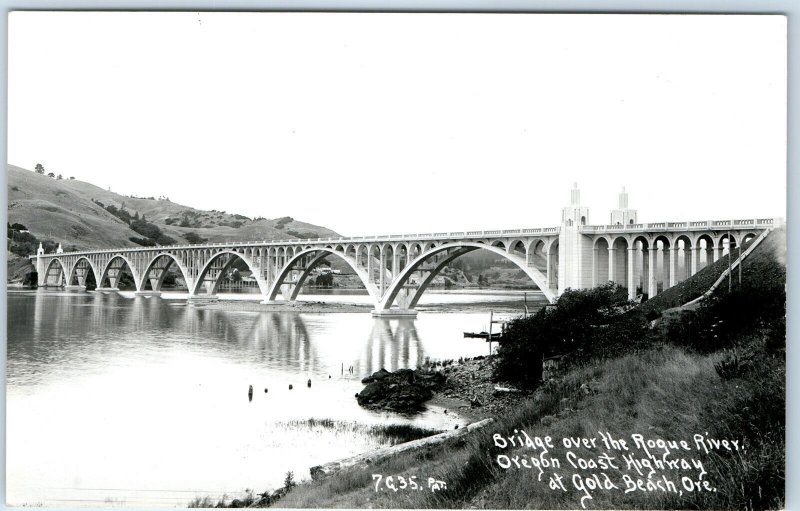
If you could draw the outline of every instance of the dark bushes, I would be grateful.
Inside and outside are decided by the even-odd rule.
[[[534,387],[542,379],[542,361],[544,357],[570,354],[579,359],[591,356],[604,358],[621,354],[636,348],[644,341],[646,329],[646,319],[633,308],[628,299],[626,290],[611,282],[603,286],[589,290],[567,290],[559,299],[556,307],[542,309],[533,315],[511,321],[507,326],[498,349],[498,362],[495,372],[496,378],[528,387]]]

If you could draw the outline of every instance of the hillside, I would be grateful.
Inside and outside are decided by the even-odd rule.
[[[743,279],[755,286],[763,286],[785,281],[785,266],[776,262],[784,262],[786,257],[786,227],[780,227],[771,232],[745,259],[741,270]],[[642,305],[642,311],[655,316],[672,307],[678,307],[704,294],[729,266],[728,255],[724,255],[718,260],[703,268],[694,275],[675,286],[664,291]],[[734,286],[738,286],[738,271],[734,271],[733,278]],[[747,250],[751,241],[742,246],[742,250]],[[738,256],[738,251],[734,251],[734,261]],[[727,291],[727,283],[722,287]]]
[[[287,218],[254,220],[243,216],[230,213],[200,210],[165,200],[150,198],[133,198],[117,194],[79,180],[57,180],[8,164],[8,211],[10,223],[19,222],[39,239],[50,239],[67,247],[82,249],[93,247],[136,246],[129,238],[140,236],[125,223],[95,202],[126,209],[131,214],[145,215],[148,221],[156,225],[168,236],[180,243],[186,243],[185,235],[192,232],[211,242],[238,240],[285,239],[300,237],[339,236],[333,230]]]
[[[22,256],[33,253],[40,240],[50,247],[61,244],[65,250],[114,247],[130,247],[157,242],[154,236],[152,240],[142,232],[161,231],[157,241],[161,244],[200,242],[206,240],[210,242],[326,237],[339,235],[330,229],[298,221],[288,217],[273,219],[251,219],[242,215],[217,211],[205,211],[175,203],[165,199],[127,197],[79,180],[59,180],[8,164],[8,224],[22,224],[30,233],[14,233],[13,240],[9,245],[8,280],[19,280],[26,270]],[[135,217],[142,219],[137,233],[126,219]]]

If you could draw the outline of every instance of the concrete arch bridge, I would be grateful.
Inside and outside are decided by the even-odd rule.
[[[725,252],[774,227],[775,219],[736,220],[588,225],[564,221],[561,226],[543,228],[285,240],[89,250],[85,251],[45,253],[41,248],[34,257],[40,286],[62,286],[72,290],[85,289],[87,278],[93,275],[99,290],[117,290],[123,273],[130,274],[137,293],[158,295],[169,272],[179,273],[185,281],[190,301],[215,296],[235,262],[249,269],[265,303],[296,300],[309,276],[324,260],[339,259],[360,279],[375,305],[374,315],[415,315],[414,308],[437,275],[456,258],[476,250],[489,251],[512,262],[536,285],[552,304],[566,288],[589,288],[612,280],[628,288],[631,298],[641,291],[651,296],[678,283],[720,257]]]

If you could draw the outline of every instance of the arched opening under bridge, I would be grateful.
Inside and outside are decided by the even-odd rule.
[[[527,262],[527,254],[521,254],[508,251],[503,243],[492,244],[465,241],[446,243],[426,251],[400,271],[382,297],[376,309],[377,313],[391,311],[396,304],[400,310],[412,310],[437,276],[457,259],[465,254],[479,250],[490,252],[501,257],[511,265],[521,270],[544,295],[551,302],[555,300],[555,291],[547,286],[547,276]]]
[[[212,255],[200,271],[190,293],[192,295],[215,295],[219,292],[248,292],[265,294],[267,290],[266,281],[260,273],[260,267],[256,266],[254,262],[244,251],[223,250]]]
[[[97,277],[95,269],[89,260],[85,257],[81,257],[74,265],[68,283],[71,286],[83,286],[87,290],[91,291],[98,287]]]
[[[53,286],[57,287],[66,286],[66,268],[60,259],[56,258],[49,262],[46,268],[43,280],[44,286],[49,287]]]
[[[179,258],[172,254],[167,253],[163,253],[158,255],[151,260],[143,274],[142,281],[143,283],[142,290],[149,291],[184,291],[189,292],[191,287],[188,280],[188,271],[185,265]]]
[[[116,255],[107,263],[102,272],[98,287],[137,291],[140,285],[139,276],[136,274],[127,258],[121,255]]]
[[[373,302],[377,302],[379,292],[371,277],[371,265],[379,264],[367,255],[368,251],[353,250],[316,247],[310,247],[296,252],[279,271],[267,293],[267,301],[275,301],[280,294],[285,300],[294,301],[302,291],[311,292],[332,289],[338,282],[346,282],[349,289],[365,290]]]

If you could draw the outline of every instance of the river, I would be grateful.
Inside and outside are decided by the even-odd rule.
[[[412,424],[433,429],[452,429],[460,420],[433,407],[414,417],[363,410],[353,396],[363,388],[360,379],[383,367],[389,370],[416,366],[426,359],[441,360],[487,354],[487,344],[479,339],[463,339],[463,332],[487,329],[489,309],[506,318],[522,313],[522,291],[429,292],[420,303],[417,319],[377,319],[366,313],[312,313],[212,310],[188,305],[180,294],[166,294],[161,298],[135,297],[131,294],[73,293],[39,290],[8,292],[8,322],[6,414],[7,502],[15,505],[184,507],[195,497],[240,496],[247,487],[259,492],[280,487],[288,470],[299,480],[308,479],[311,466],[386,445],[368,427],[380,424]],[[366,295],[334,294],[304,296],[305,300],[366,304]],[[527,291],[527,301],[530,306],[543,304],[542,294]],[[253,295],[220,296],[224,299],[253,299]],[[252,401],[248,401],[248,385],[255,387]],[[335,421],[312,422],[310,418]]]

